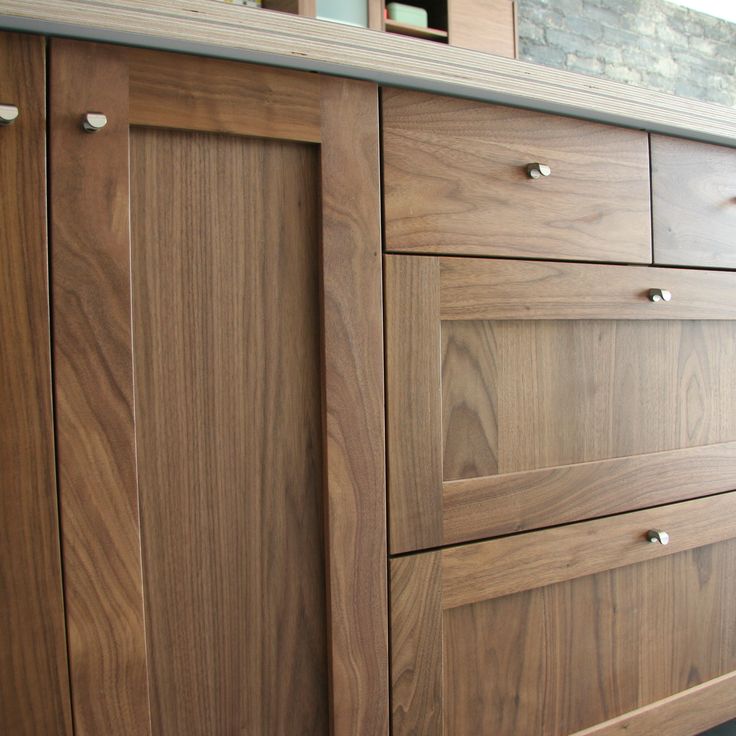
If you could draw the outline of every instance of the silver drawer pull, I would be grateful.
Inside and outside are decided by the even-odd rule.
[[[672,300],[672,295],[670,291],[662,289],[650,289],[648,293],[648,297],[651,302],[662,302],[660,301],[668,302]]]
[[[663,545],[667,545],[670,539],[669,535],[666,531],[660,530],[649,530],[646,535],[648,542],[655,543]]]
[[[19,117],[19,111],[17,106],[6,104],[0,104],[0,125],[8,125],[14,122]]]
[[[530,179],[537,179],[550,176],[551,172],[550,166],[542,163],[534,162],[536,163],[531,163],[526,166],[526,171]]]
[[[82,128],[87,132],[97,132],[106,126],[107,122],[107,118],[104,114],[95,112],[88,112],[83,116],[82,123]]]

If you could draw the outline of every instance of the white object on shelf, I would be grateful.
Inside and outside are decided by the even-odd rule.
[[[368,4],[367,0],[317,0],[316,9],[316,17],[320,19],[334,21],[350,25],[364,27],[368,27]]]

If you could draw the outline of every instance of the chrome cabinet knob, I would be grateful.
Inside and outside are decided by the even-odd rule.
[[[648,293],[648,297],[651,302],[662,302],[660,301],[668,302],[672,300],[672,295],[670,291],[662,289],[650,289]]]
[[[526,171],[530,179],[538,179],[542,177],[548,177],[551,173],[551,168],[546,164],[535,162],[536,163],[531,163],[526,166]]]
[[[17,106],[9,104],[0,104],[0,125],[8,125],[14,122],[19,117],[19,111]]]
[[[82,127],[85,132],[96,132],[105,127],[107,123],[107,118],[104,114],[96,112],[88,112],[83,116],[82,123]]]
[[[647,533],[647,538],[648,542],[653,543],[664,545],[668,544],[670,539],[669,535],[666,531],[660,530],[649,530]]]

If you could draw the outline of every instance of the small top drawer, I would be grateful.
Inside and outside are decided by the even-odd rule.
[[[668,265],[686,265],[723,268],[736,268],[736,149],[656,135],[651,136],[654,255],[655,262]]]
[[[386,238],[388,251],[640,263],[651,263],[651,238],[648,139],[646,133],[580,120],[485,103],[402,90],[383,90],[383,126]]]

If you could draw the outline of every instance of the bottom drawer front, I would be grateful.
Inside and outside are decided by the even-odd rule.
[[[731,528],[736,510],[736,493],[489,542],[392,560],[392,614],[394,733],[513,736],[562,736],[593,727],[736,670],[736,535]],[[481,588],[502,569],[513,569],[516,561],[507,544],[512,541],[549,559],[550,534],[569,573],[568,579],[545,575],[545,558],[534,564],[520,556],[518,574],[525,586],[489,586],[487,595],[458,597],[448,576],[463,575],[466,587],[474,575],[461,565],[473,565]],[[676,528],[679,519],[692,515],[696,531],[708,512],[716,532],[699,547],[696,540],[664,546],[645,541],[654,513],[661,517],[660,529]],[[616,535],[619,525],[633,545],[642,545],[644,558],[624,557],[603,538],[601,559],[591,567],[598,534]],[[629,529],[642,520],[642,535],[632,540]],[[606,554],[617,555],[604,570]],[[466,550],[474,553],[458,562]]]

